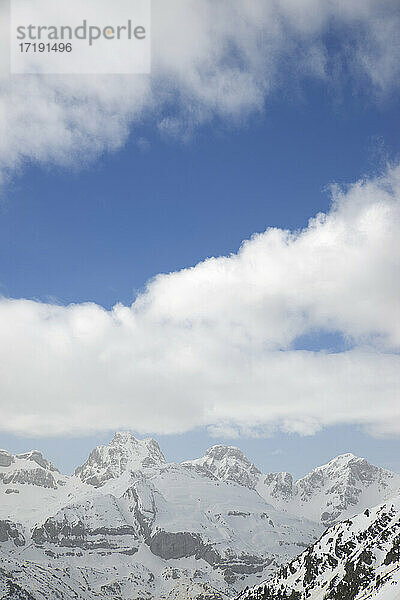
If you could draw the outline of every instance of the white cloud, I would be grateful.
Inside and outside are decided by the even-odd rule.
[[[363,84],[369,95],[389,92],[398,85],[400,68],[398,31],[400,26],[399,3],[393,0],[256,0],[153,0],[153,76],[101,77],[88,76],[6,77],[0,78],[0,172],[3,177],[27,162],[69,164],[89,160],[101,152],[118,148],[125,142],[130,131],[138,121],[149,120],[165,132],[181,136],[189,129],[217,115],[230,120],[240,119],[251,111],[262,110],[269,94],[280,86],[292,86],[293,80],[311,76],[330,80],[338,76],[340,83],[350,73],[356,88]],[[337,50],[327,48],[324,36],[331,26],[341,36]]]
[[[400,167],[389,169],[383,177],[357,183],[343,191],[335,190],[332,211],[311,220],[308,227],[299,233],[270,229],[245,242],[236,255],[208,259],[194,267],[154,278],[131,307],[116,305],[110,312],[94,304],[59,306],[24,300],[3,299],[0,303],[0,396],[2,400],[1,429],[26,434],[78,434],[125,427],[141,432],[164,433],[183,432],[198,426],[209,426],[212,433],[225,432],[233,436],[243,432],[263,435],[277,428],[309,435],[324,426],[348,423],[361,424],[375,435],[400,434],[399,393],[400,354],[399,273],[400,269]],[[335,354],[293,350],[296,337],[320,329],[342,333],[354,345],[350,351]]]

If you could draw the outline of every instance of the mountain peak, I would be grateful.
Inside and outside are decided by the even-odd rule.
[[[57,489],[59,481],[60,474],[58,470],[51,462],[44,458],[41,452],[34,450],[14,455],[6,450],[0,450],[0,483],[14,486],[18,484],[47,488]],[[20,493],[13,488],[9,488],[15,491],[11,493]]]
[[[0,449],[0,467],[6,468],[15,463],[15,468],[35,468],[40,467],[46,470],[54,472],[59,472],[57,468],[49,460],[45,459],[40,451],[36,450],[32,450],[27,452],[14,455],[10,452],[4,449]]]
[[[111,439],[110,445],[119,446],[133,446],[138,448],[141,447],[146,447],[150,449],[155,449],[158,453],[162,455],[162,452],[158,443],[155,439],[151,438],[137,439],[131,432],[127,431],[119,431],[114,434],[112,441]],[[163,456],[163,463],[165,460]]]
[[[214,445],[208,449],[203,457],[192,461],[186,461],[185,464],[191,464],[203,467],[209,471],[218,479],[226,481],[232,481],[246,487],[253,488],[256,486],[261,472],[251,463],[240,449],[234,446]]]
[[[296,496],[303,502],[313,504],[312,500],[317,494],[330,499],[321,515],[321,521],[327,526],[332,524],[344,517],[352,514],[355,506],[364,507],[384,497],[389,493],[394,493],[399,488],[400,476],[391,472],[373,465],[364,458],[358,457],[351,453],[347,453],[338,456],[326,464],[316,468],[307,475],[295,483]]]
[[[140,441],[138,439],[134,437],[132,433],[128,431],[119,431],[114,434],[113,440],[112,438],[111,444],[121,444],[136,443]]]
[[[372,464],[366,459],[362,457],[359,457],[351,453],[345,453],[334,458],[326,464],[318,467],[312,471],[309,475],[320,473],[320,474],[324,473],[324,476],[334,479],[339,479],[352,478],[366,483],[370,482],[384,473],[389,473],[389,472]]]
[[[133,434],[127,431],[116,432],[109,445],[103,446],[97,446],[90,454],[86,462],[75,470],[75,474],[83,481],[96,487],[104,485],[108,480],[118,478],[124,471],[139,471],[145,468],[157,467],[165,463],[165,458],[157,442],[150,438],[140,440],[134,437]]]
[[[207,449],[205,456],[209,456],[220,460],[221,459],[228,456],[234,458],[247,461],[247,459],[242,451],[238,447],[219,444],[214,445]]]
[[[348,452],[350,453],[344,453],[339,455],[333,459],[332,460],[331,462],[337,460],[348,460],[360,458],[353,454],[354,453]]]
[[[15,458],[13,454],[12,454],[8,451],[4,449],[0,449],[0,467],[9,467],[15,460]]]
[[[55,465],[45,458],[41,452],[37,450],[32,450],[25,453],[20,453],[15,456],[15,459],[32,461],[44,469],[54,472],[60,472]]]
[[[351,461],[358,460],[366,460],[357,456],[352,453],[344,453],[337,456],[332,459],[327,463],[317,468],[324,468],[333,465],[338,465],[342,466],[347,464]]]

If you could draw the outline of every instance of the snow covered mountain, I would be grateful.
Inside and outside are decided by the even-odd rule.
[[[359,458],[350,453],[336,457],[327,464],[318,467],[301,479],[294,481],[291,473],[285,472],[262,474],[244,455],[237,447],[216,445],[210,448],[202,458],[184,463],[200,466],[206,469],[221,481],[232,481],[255,490],[269,503],[279,510],[295,515],[299,515],[313,521],[321,523],[323,527],[327,527],[356,513],[390,498],[400,491],[400,475],[373,465],[363,458]]]
[[[62,474],[36,450],[15,456],[5,450],[0,450],[0,519],[8,519],[14,522],[20,522],[30,528],[78,497],[87,489],[92,489],[83,484],[79,478],[66,476]]]
[[[398,600],[400,596],[400,496],[392,500],[365,511],[357,516],[329,528],[317,542],[288,564],[280,568],[276,574],[264,583],[240,594],[236,600],[366,600],[372,598],[379,600]]]
[[[1,598],[41,598],[39,589],[57,590],[52,597],[62,600],[105,598],[116,600],[163,598],[214,600],[235,595],[242,589],[265,579],[315,541],[324,530],[324,524],[308,517],[320,516],[332,500],[334,507],[348,504],[342,509],[357,512],[358,506],[380,494],[379,502],[400,482],[400,477],[372,466],[362,459],[339,457],[294,484],[288,474],[263,475],[237,448],[218,445],[209,449],[203,458],[178,464],[168,463],[154,439],[138,440],[129,432],[116,433],[109,445],[96,447],[82,466],[77,468],[73,476],[63,475],[37,451],[14,456],[6,451],[0,451],[0,591],[5,590]],[[297,498],[298,510],[293,506]]]
[[[203,467],[213,474],[216,478],[222,481],[232,481],[241,485],[254,489],[258,483],[261,473],[245,456],[240,449],[232,446],[215,445],[208,449],[204,457],[190,461],[185,461],[183,464]]]
[[[269,502],[279,509],[293,513],[321,523],[327,527],[356,513],[390,498],[400,491],[400,475],[373,465],[363,458],[359,458],[349,453],[336,457],[327,464],[316,468],[304,477],[295,482],[289,473],[271,473],[261,477],[256,487],[257,491]]]
[[[144,468],[164,465],[166,461],[157,442],[152,439],[137,440],[130,432],[117,432],[111,442],[108,446],[99,446],[94,449],[89,456],[87,461],[80,467],[75,470],[75,474],[84,482],[97,487],[105,484],[108,480],[117,478],[123,473],[127,471],[139,471]]]

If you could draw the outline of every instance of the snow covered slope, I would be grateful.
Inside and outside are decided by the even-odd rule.
[[[237,597],[241,600],[365,600],[372,598],[380,600],[398,600],[400,596],[400,497],[391,500],[328,529],[321,538],[297,558],[279,569],[277,573],[263,584],[245,591]]]
[[[69,569],[59,569],[22,560],[4,553],[0,551],[0,599],[5,600],[37,600],[41,599],[52,600],[99,600],[104,597],[90,591],[84,582],[80,582],[74,578]]]

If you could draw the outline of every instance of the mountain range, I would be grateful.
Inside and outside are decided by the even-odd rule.
[[[400,493],[400,475],[374,466],[364,459],[345,453],[295,482],[289,473],[261,473],[237,447],[217,445],[210,448],[201,459],[168,464],[156,440],[138,440],[130,432],[118,432],[109,445],[96,447],[72,476],[64,475],[37,450],[16,455],[0,450],[0,598],[35,600],[46,598],[90,600],[97,598],[117,600],[149,600],[154,598],[173,600],[218,600],[235,596],[247,587],[246,598],[260,598],[260,583],[271,580],[291,594],[299,591],[284,576],[285,564],[301,570],[299,562],[332,527],[349,527],[342,522],[379,504],[390,512],[389,504],[382,504]],[[355,527],[354,536],[362,529],[364,515]],[[330,552],[327,539],[322,545],[327,556]],[[388,575],[378,564],[376,574]]]

